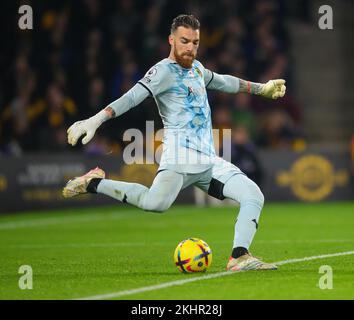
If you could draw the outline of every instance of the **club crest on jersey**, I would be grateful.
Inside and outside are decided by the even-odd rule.
[[[195,70],[197,74],[201,77],[202,77],[202,74],[199,68],[197,67],[195,67]]]

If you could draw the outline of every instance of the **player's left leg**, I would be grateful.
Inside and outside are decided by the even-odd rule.
[[[232,256],[236,258],[240,256],[243,252],[247,252],[251,244],[257,230],[260,216],[264,203],[264,197],[258,186],[244,174],[235,174],[223,185],[223,197],[237,201],[240,205],[240,209],[235,226],[235,231],[233,244],[234,252]]]
[[[212,170],[212,176],[209,183],[205,185],[205,181],[201,181],[198,186],[212,196],[222,200],[226,198],[236,201],[240,204],[240,208],[238,218],[235,225],[234,234],[233,248],[227,269],[234,271],[256,269],[276,269],[275,265],[265,263],[254,257],[248,251],[258,227],[259,219],[264,202],[264,197],[258,186],[244,174],[234,165],[220,158],[219,158]]]
[[[229,198],[240,203],[240,208],[237,220],[235,224],[234,234],[233,249],[227,267],[228,270],[236,271],[258,269],[267,269],[274,270],[278,268],[275,265],[263,262],[249,253],[249,249],[258,227],[259,219],[264,202],[264,196],[256,183],[243,174],[235,174],[224,184],[223,191],[223,195],[225,198]]]

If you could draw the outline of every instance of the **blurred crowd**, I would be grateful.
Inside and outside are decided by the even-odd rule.
[[[6,47],[2,50],[0,84],[0,153],[18,155],[29,152],[66,151],[74,150],[66,142],[66,129],[75,121],[91,116],[122,95],[140,79],[151,66],[169,55],[168,37],[172,19],[180,13],[193,13],[201,21],[201,43],[198,58],[207,68],[222,74],[229,74],[257,82],[265,82],[270,79],[283,78],[287,80],[288,91],[284,99],[272,101],[243,94],[233,95],[209,91],[209,100],[212,110],[214,128],[233,128],[234,158],[243,153],[251,153],[255,148],[288,149],[301,148],[303,141],[301,131],[301,110],[292,96],[293,73],[289,51],[291,44],[286,26],[288,11],[283,0],[246,0],[192,1],[86,0],[64,1],[25,1],[32,5],[34,14],[34,29],[23,31],[17,25],[19,3],[13,4],[4,18],[8,28],[5,38]],[[141,128],[144,133],[146,120],[155,120],[155,130],[163,127],[153,99],[148,99],[139,106],[114,121],[109,121],[99,129],[94,141],[84,148],[89,154],[119,153],[124,146],[123,133],[127,128]]]

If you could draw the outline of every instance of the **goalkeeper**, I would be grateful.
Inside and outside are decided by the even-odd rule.
[[[64,197],[71,197],[86,193],[97,193],[106,195],[148,211],[163,212],[170,207],[181,190],[190,185],[196,186],[214,197],[221,199],[230,198],[240,203],[239,215],[235,225],[233,245],[230,258],[227,264],[227,269],[233,271],[257,269],[277,269],[275,265],[263,262],[250,254],[249,248],[257,229],[261,211],[264,203],[264,197],[258,186],[234,165],[217,156],[215,152],[212,133],[211,113],[206,90],[217,90],[230,93],[246,93],[276,99],[283,97],[286,89],[284,79],[271,80],[263,84],[246,81],[230,75],[221,75],[204,68],[202,64],[195,59],[199,45],[199,21],[192,15],[180,15],[173,20],[169,40],[171,50],[169,56],[152,67],[143,78],[121,97],[90,118],[73,124],[68,130],[68,143],[74,146],[83,135],[82,143],[87,144],[93,137],[98,127],[107,120],[117,117],[138,105],[148,97],[153,97],[156,103],[164,125],[163,150],[159,167],[155,178],[150,188],[137,184],[105,179],[105,172],[97,167],[82,176],[69,181],[63,190]]]

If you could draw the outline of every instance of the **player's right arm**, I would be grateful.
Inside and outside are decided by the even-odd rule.
[[[67,131],[68,143],[73,146],[75,146],[80,137],[85,136],[82,140],[82,144],[87,144],[93,137],[97,129],[106,121],[116,117],[126,112],[139,104],[143,101],[150,95],[149,91],[140,84],[137,84],[131,88],[131,89],[118,99],[113,102],[106,107],[95,115],[87,119],[75,122],[73,125],[71,125]]]
[[[167,71],[165,66],[157,64],[147,72],[143,79],[142,79],[121,97],[110,104],[95,115],[85,120],[75,122],[67,131],[68,137],[68,143],[73,146],[75,146],[80,137],[84,136],[81,143],[87,144],[93,137],[97,129],[106,121],[119,116],[143,102],[147,97],[156,95],[162,92],[165,88],[167,82],[166,79]]]

